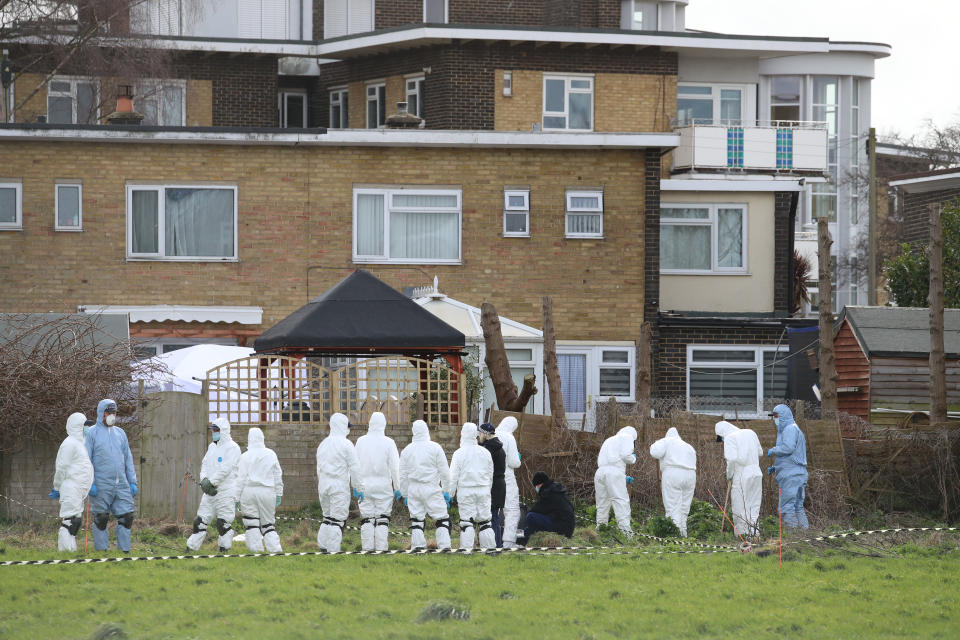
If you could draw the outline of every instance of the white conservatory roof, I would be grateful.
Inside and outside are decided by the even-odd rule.
[[[438,291],[435,278],[433,291],[422,296],[414,298],[415,302],[440,319],[462,332],[466,338],[467,342],[484,342],[480,320],[481,314],[480,309],[448,297]],[[514,342],[518,341],[539,343],[543,341],[542,331],[530,326],[499,316],[502,335],[505,341]]]

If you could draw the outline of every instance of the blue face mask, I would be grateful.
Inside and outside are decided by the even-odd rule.
[[[220,439],[220,435],[221,435],[219,431],[217,431],[212,434],[212,440],[217,443]]]
[[[535,486],[535,489],[538,494],[539,494],[540,490],[540,486]]]
[[[84,426],[83,429],[83,435],[86,437],[88,434],[90,430],[90,427],[88,426]]]

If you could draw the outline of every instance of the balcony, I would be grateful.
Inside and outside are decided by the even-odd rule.
[[[226,0],[197,3],[190,0],[144,0],[130,7],[130,28],[132,33],[157,36],[267,40],[312,40],[312,21],[309,6],[305,8],[299,0]]]
[[[674,130],[680,135],[680,143],[673,156],[673,172],[698,170],[724,172],[765,172],[808,174],[824,174],[828,165],[828,130],[825,122],[763,121],[752,124],[717,124],[713,120],[703,121],[694,120]]]

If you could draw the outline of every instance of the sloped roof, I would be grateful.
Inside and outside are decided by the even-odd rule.
[[[464,334],[427,311],[412,300],[364,270],[357,270],[323,294],[294,312],[263,333],[253,344],[257,353],[301,352],[313,350],[331,353],[391,353],[460,352],[465,346]]]
[[[869,357],[907,357],[928,358],[930,349],[929,328],[929,310],[925,308],[869,307],[846,306],[839,319],[838,326],[846,319]],[[960,309],[946,309],[944,313],[944,334],[945,354],[949,357],[960,357]]]
[[[481,309],[448,297],[436,291],[432,294],[414,299],[416,303],[437,317],[443,320],[464,333],[467,338],[474,341],[483,341],[484,337],[481,325]],[[499,316],[502,337],[507,341],[516,340],[521,340],[538,343],[543,341],[543,332],[534,327],[511,320],[503,316]]]

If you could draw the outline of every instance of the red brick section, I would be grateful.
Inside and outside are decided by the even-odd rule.
[[[213,89],[213,126],[235,126],[264,127],[277,126],[277,90],[278,86],[277,57],[270,55],[247,55],[232,57],[226,54],[187,53],[175,62],[175,78],[212,80]]]
[[[902,240],[905,242],[927,244],[929,237],[929,206],[934,203],[943,205],[954,202],[960,207],[960,189],[934,191],[922,193],[904,194],[902,214]]]
[[[838,392],[838,407],[840,411],[857,416],[869,422],[870,406],[870,364],[851,328],[849,322],[845,320],[839,330],[834,342],[836,365],[838,376],[838,388],[847,387],[859,387],[861,391],[854,393]],[[857,434],[842,434],[846,437],[856,437]]]

